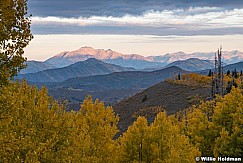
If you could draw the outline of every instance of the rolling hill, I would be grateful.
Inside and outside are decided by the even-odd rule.
[[[166,68],[159,70],[150,72],[134,71],[117,72],[105,75],[99,75],[83,77],[78,77],[69,79],[62,82],[56,83],[51,87],[54,88],[69,88],[80,89],[89,90],[106,89],[127,88],[146,88],[164,80],[164,79],[173,77],[174,76],[178,75],[178,73],[187,73],[187,71],[186,71],[174,66]]]
[[[231,64],[224,67],[224,70],[225,72],[229,70],[232,71],[234,71],[236,69],[239,73],[242,69],[243,71],[243,62],[239,62],[237,63]]]
[[[42,71],[36,73],[22,74],[18,75],[15,79],[21,79],[25,78],[27,81],[34,82],[60,82],[68,79],[71,78],[79,77],[97,75],[108,74],[114,72],[128,71],[135,70],[132,68],[126,68],[119,66],[106,63],[103,62],[92,58],[85,61],[78,62],[69,66],[61,68],[50,69]]]
[[[45,62],[35,61],[28,61],[25,63],[27,66],[26,68],[21,70],[20,73],[21,74],[34,73],[48,69],[50,69],[57,68],[53,65]]]
[[[133,123],[137,116],[141,115],[147,117],[149,122],[152,122],[157,113],[157,107],[160,106],[164,108],[168,115],[176,113],[180,110],[188,108],[192,104],[194,99],[198,97],[205,100],[206,98],[210,96],[210,87],[194,87],[183,85],[179,85],[165,81],[148,88],[145,90],[133,96],[123,100],[113,106],[114,111],[119,115],[120,120],[118,125],[120,132],[124,132],[127,128],[129,126]]]
[[[232,63],[234,64],[225,65],[223,68],[224,73],[225,73],[229,70],[231,72],[235,70],[236,68],[237,72],[241,72],[239,71],[243,70],[243,60],[242,62]],[[197,71],[197,73],[204,75],[208,75],[208,74],[210,70],[210,69],[206,69],[206,70]],[[212,71],[214,72],[214,68],[211,68]]]
[[[101,75],[82,77],[72,78],[62,82],[40,83],[30,83],[39,87],[43,86],[47,86],[50,95],[57,99],[66,99],[69,101],[69,105],[72,105],[74,109],[79,109],[79,102],[82,102],[84,98],[88,95],[92,95],[93,97],[98,98],[103,101],[107,104],[113,104],[119,101],[143,90],[166,79],[167,78],[171,78],[179,73],[183,74],[188,72],[186,71],[174,66],[160,70],[149,72],[134,71],[126,72],[117,72],[105,75]]]
[[[214,66],[214,62],[212,61],[205,60],[201,60],[197,58],[189,58],[191,59],[183,60],[179,60],[171,63],[166,66],[166,67],[175,66],[176,66],[188,71],[197,71],[213,68]]]

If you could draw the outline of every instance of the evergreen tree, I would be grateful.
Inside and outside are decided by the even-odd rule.
[[[232,82],[228,81],[226,87],[226,93],[230,93],[230,92],[232,88]]]
[[[208,75],[210,78],[212,76],[212,72],[210,68]]]
[[[235,71],[232,71],[232,77],[235,77]]]
[[[232,81],[232,87],[233,85],[236,89],[238,85],[235,78],[233,78]]]
[[[231,75],[230,74],[230,70],[227,71],[227,76]]]
[[[181,80],[181,74],[179,72],[178,76],[178,80]]]
[[[145,102],[147,99],[147,95],[144,95],[143,100],[142,98],[142,102]]]
[[[234,73],[234,78],[238,78],[238,74],[235,68]]]

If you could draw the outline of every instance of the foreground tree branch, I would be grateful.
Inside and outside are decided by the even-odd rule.
[[[31,24],[30,17],[27,17],[27,0],[0,0],[0,85],[5,85],[9,79],[14,77],[19,71],[25,67],[24,63],[27,59],[23,57],[24,51],[23,49],[27,46],[34,36],[31,34],[30,25]]]

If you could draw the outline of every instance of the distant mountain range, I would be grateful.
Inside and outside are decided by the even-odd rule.
[[[91,47],[83,47],[77,50],[71,51],[63,52],[52,57],[44,62],[59,67],[64,67],[77,62],[86,60],[89,58],[95,58],[104,62],[119,65],[123,67],[132,67],[136,69],[143,69],[163,67],[173,62],[181,60],[186,60],[192,58],[196,58],[202,60],[214,60],[215,54],[214,52],[202,53],[198,52],[189,54],[182,52],[172,53],[164,55],[144,57],[144,56],[137,54],[130,54],[126,55],[118,52],[113,51],[109,49],[108,50],[100,49],[95,49]],[[235,50],[237,51],[229,51],[231,52],[224,51],[223,54],[222,61],[228,64],[239,62],[243,60],[243,52]]]
[[[100,49],[96,49],[89,47],[83,47],[79,49],[74,51],[69,51],[63,52],[52,57],[43,62],[35,61],[28,61],[26,64],[29,66],[25,69],[21,70],[20,74],[34,73],[48,69],[60,68],[65,67],[78,62],[88,60],[86,59],[93,58],[103,61],[103,62],[113,64],[124,67],[130,67],[134,68],[138,70],[151,71],[160,69],[174,65],[186,70],[191,71],[199,71],[207,68],[207,69],[212,67],[211,61],[214,61],[215,54],[214,52],[204,53],[198,53],[200,52],[195,53],[187,54],[183,52],[172,53],[164,55],[158,56],[153,56],[145,57],[141,55],[135,54],[131,54],[127,55],[117,52],[113,51],[109,49],[108,50]],[[238,62],[243,61],[243,53],[237,50],[229,52],[224,51],[222,61],[226,64],[230,64]]]
[[[58,66],[59,67],[64,67],[77,62],[86,60],[89,58],[95,58],[104,62],[114,64],[125,67],[132,67],[137,69],[141,69],[149,67],[152,67],[163,66],[163,64],[154,62],[147,58],[143,56],[137,54],[133,54],[127,55],[117,52],[113,51],[109,49],[108,50],[100,49],[94,49],[90,47],[83,47],[79,49],[74,51],[67,52],[63,52],[52,57],[45,61],[46,63],[50,64],[54,64]]]
[[[205,60],[201,60],[197,58],[189,58],[191,59],[183,60],[179,60],[171,63],[166,66],[166,67],[175,66],[176,66],[188,71],[199,71],[207,69],[210,69],[214,67],[214,61]]]
[[[28,61],[25,63],[27,66],[26,68],[21,70],[20,73],[21,74],[34,73],[48,69],[50,69],[57,68],[57,67],[53,65],[46,62],[34,61]]]
[[[225,72],[229,70],[230,71],[234,71],[236,68],[237,72],[241,72],[239,71],[243,70],[243,62],[239,62],[237,63],[231,64],[226,66],[223,68]]]
[[[203,60],[209,60],[214,61],[215,59],[215,52],[197,52],[189,54],[187,54],[183,52],[178,52],[176,53],[172,53],[164,55],[158,56],[152,56],[146,57],[149,59],[154,62],[160,62],[168,64],[179,60],[185,60],[191,58],[195,58]],[[224,62],[226,64],[230,64],[243,61],[243,52],[241,52],[237,50],[233,51],[223,51],[222,58],[222,62]]]
[[[18,76],[14,79],[22,79],[24,78],[28,81],[35,82],[60,82],[71,78],[89,76],[107,74],[115,72],[128,71],[150,71],[159,70],[168,67],[175,66],[187,71],[196,71],[198,72],[204,70],[213,69],[214,65],[213,59],[215,54],[213,53],[198,53],[186,54],[182,52],[167,54],[163,56],[154,56],[146,57],[136,54],[126,55],[111,50],[95,49],[88,47],[83,47],[75,51],[67,52],[63,52],[43,62],[33,61],[27,61],[27,68],[22,70]],[[233,51],[231,52],[223,52],[223,61],[229,63],[243,59],[243,53],[238,51]],[[230,70],[235,69],[240,70],[243,65],[239,63],[236,65],[230,65],[231,67],[226,68]],[[198,57],[196,58],[189,58],[191,57]],[[209,59],[211,60],[204,60]]]
[[[127,88],[136,88],[143,89],[153,85],[154,84],[162,81],[167,78],[173,77],[179,73],[186,73],[188,72],[184,70],[174,66],[166,68],[159,70],[150,72],[136,71],[132,71],[118,72],[112,73],[105,75],[99,75],[83,77],[79,77],[73,78],[52,85],[52,88],[70,88],[88,90],[106,89]]]
[[[84,77],[78,77],[69,79],[62,82],[58,82],[36,83],[30,82],[30,83],[39,87],[46,86],[48,88],[50,95],[57,99],[62,99],[64,98],[71,102],[69,104],[76,104],[74,108],[79,109],[79,102],[83,100],[87,95],[91,95],[95,98],[98,98],[103,101],[107,104],[112,104],[116,102],[132,95],[155,84],[160,82],[168,78],[175,76],[180,73],[188,73],[186,71],[174,66],[163,69],[150,72],[135,71],[117,72],[105,75],[88,76]]]
[[[89,76],[98,75],[109,74],[113,72],[129,71],[133,71],[136,69],[131,68],[123,67],[107,63],[105,63],[99,60],[92,58],[90,58],[85,61],[81,61],[73,64],[66,67],[60,68],[49,69],[34,73],[23,74],[19,74],[15,79],[21,79],[25,78],[27,81],[34,82],[60,82],[71,78]],[[42,63],[45,64],[47,63]]]
[[[162,66],[150,68],[150,71],[138,70],[130,67],[124,67],[108,63],[103,60],[102,61],[94,58],[87,58],[86,60],[77,62],[65,67],[59,68],[53,68],[51,67],[54,62],[43,62],[43,64],[38,62],[29,62],[32,67],[36,64],[41,65],[41,68],[35,68],[36,71],[47,68],[48,69],[34,73],[20,74],[15,79],[20,79],[25,78],[28,82],[38,86],[38,87],[47,86],[50,95],[57,99],[68,99],[68,105],[73,107],[75,109],[79,109],[79,104],[87,95],[91,95],[95,98],[98,98],[108,104],[114,104],[143,90],[168,78],[170,78],[179,74],[188,73],[192,71],[199,73],[208,74],[209,69],[213,69],[214,65],[213,61],[203,60],[196,58],[191,58],[183,60],[180,60],[170,63],[163,68]],[[224,66],[224,70],[233,70],[236,68],[238,71],[243,70],[243,62],[239,62],[237,63],[231,64]],[[144,61],[150,63],[154,63],[146,60],[136,60],[139,61]],[[110,59],[115,57],[111,55]],[[133,62],[129,58],[128,61]],[[207,70],[202,71],[203,69]]]

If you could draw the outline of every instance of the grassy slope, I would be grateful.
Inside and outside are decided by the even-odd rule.
[[[202,87],[196,86],[193,87],[184,85],[180,85],[168,82],[165,81],[155,85],[131,97],[120,102],[113,106],[115,112],[119,114],[120,119],[119,126],[120,131],[122,132],[126,130],[128,126],[129,126],[133,123],[135,119],[134,114],[143,111],[142,115],[146,115],[151,122],[156,114],[150,114],[150,107],[159,106],[165,107],[165,109],[168,115],[175,113],[180,110],[187,108],[191,105],[191,101],[192,97],[198,95],[205,99],[210,96],[210,88],[206,87]],[[146,94],[147,100],[142,102]],[[147,114],[146,112],[147,109]]]

